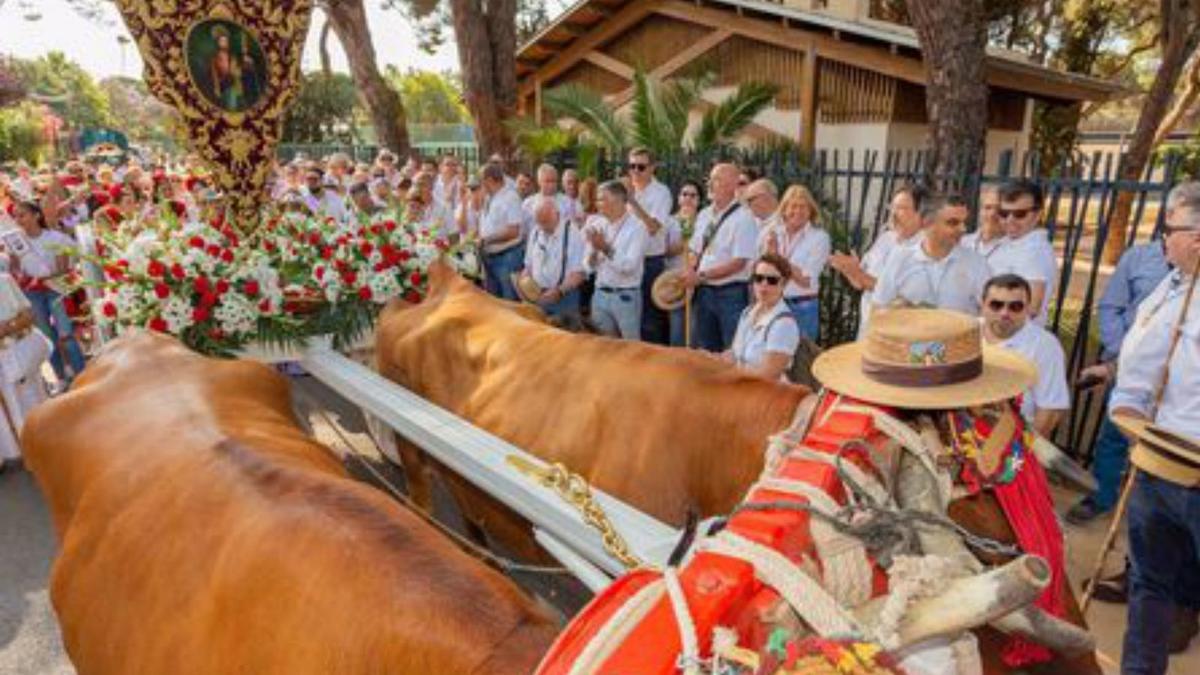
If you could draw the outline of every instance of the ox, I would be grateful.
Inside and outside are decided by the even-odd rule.
[[[68,653],[81,675],[234,674],[503,673],[515,675],[530,672],[555,635],[553,620],[506,579],[460,551],[426,524],[375,489],[350,479],[335,456],[297,427],[286,381],[261,364],[203,358],[165,337],[141,334],[114,341],[86,370],[69,393],[44,405],[29,418],[23,438],[27,460],[48,501],[62,546],[52,570],[51,595]]]
[[[537,309],[492,298],[441,264],[431,268],[429,295],[417,305],[396,301],[385,310],[376,328],[376,357],[381,374],[497,436],[549,462],[561,462],[600,489],[670,524],[682,526],[690,513],[704,517],[725,514],[738,504],[762,470],[767,437],[786,428],[816,402],[808,389],[749,376],[718,360],[697,352],[565,332],[547,325]],[[467,519],[475,523],[479,536],[489,535],[527,556],[539,556],[518,516],[441,467],[410,444],[398,438],[398,450],[415,499],[427,508],[431,505],[431,473],[441,476],[455,494]],[[968,529],[1008,544],[1017,539],[995,497],[986,492],[951,504],[950,515]],[[1099,667],[1091,654],[1068,661],[1061,659],[1044,666],[1048,673],[1099,673]],[[1005,672],[999,661],[1000,636],[987,628],[981,635],[988,672]],[[1062,587],[1071,622],[1085,625],[1068,585]]]

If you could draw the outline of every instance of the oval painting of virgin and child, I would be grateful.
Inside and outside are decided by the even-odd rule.
[[[197,23],[190,29],[186,43],[186,58],[192,81],[206,100],[227,112],[242,112],[253,108],[266,94],[268,83],[266,62],[261,46],[251,32],[242,26],[224,19],[209,19]]]

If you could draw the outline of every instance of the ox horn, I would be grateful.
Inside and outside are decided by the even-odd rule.
[[[1096,648],[1094,636],[1082,628],[1050,614],[1035,606],[1027,606],[992,622],[992,626],[1003,632],[1022,636],[1040,644],[1058,653],[1069,657],[1091,652]]]
[[[1098,488],[1097,483],[1093,475],[1087,471],[1060,449],[1041,435],[1035,433],[1033,446],[1032,450],[1041,465],[1049,471],[1053,472],[1067,481],[1073,486],[1089,493],[1093,492]]]

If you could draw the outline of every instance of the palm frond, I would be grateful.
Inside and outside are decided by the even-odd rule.
[[[663,85],[660,97],[666,125],[669,129],[670,139],[668,145],[669,152],[674,153],[683,147],[683,143],[689,124],[691,111],[702,98],[702,92],[712,84],[713,76],[702,76],[702,77],[673,80]]]
[[[530,117],[515,117],[505,121],[505,125],[514,141],[522,150],[525,156],[532,158],[534,162],[539,162],[548,155],[571,147],[576,141],[578,133],[553,123],[545,126],[539,125]]]
[[[760,82],[747,82],[740,85],[737,90],[720,104],[706,112],[702,119],[701,126],[692,142],[693,150],[697,152],[706,152],[728,143],[753,121],[756,115],[771,104],[779,89],[777,85]]]
[[[572,83],[553,88],[545,92],[542,100],[547,111],[556,116],[571,118],[586,130],[586,131],[600,146],[617,153],[626,146],[626,134],[625,129],[612,108],[599,93],[577,84]]]

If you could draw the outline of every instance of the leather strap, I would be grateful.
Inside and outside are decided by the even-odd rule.
[[[862,364],[862,372],[871,379],[882,384],[906,387],[930,387],[961,383],[974,379],[983,373],[983,360],[981,355],[974,359],[960,363],[950,364],[903,366],[874,362],[864,358]]]

